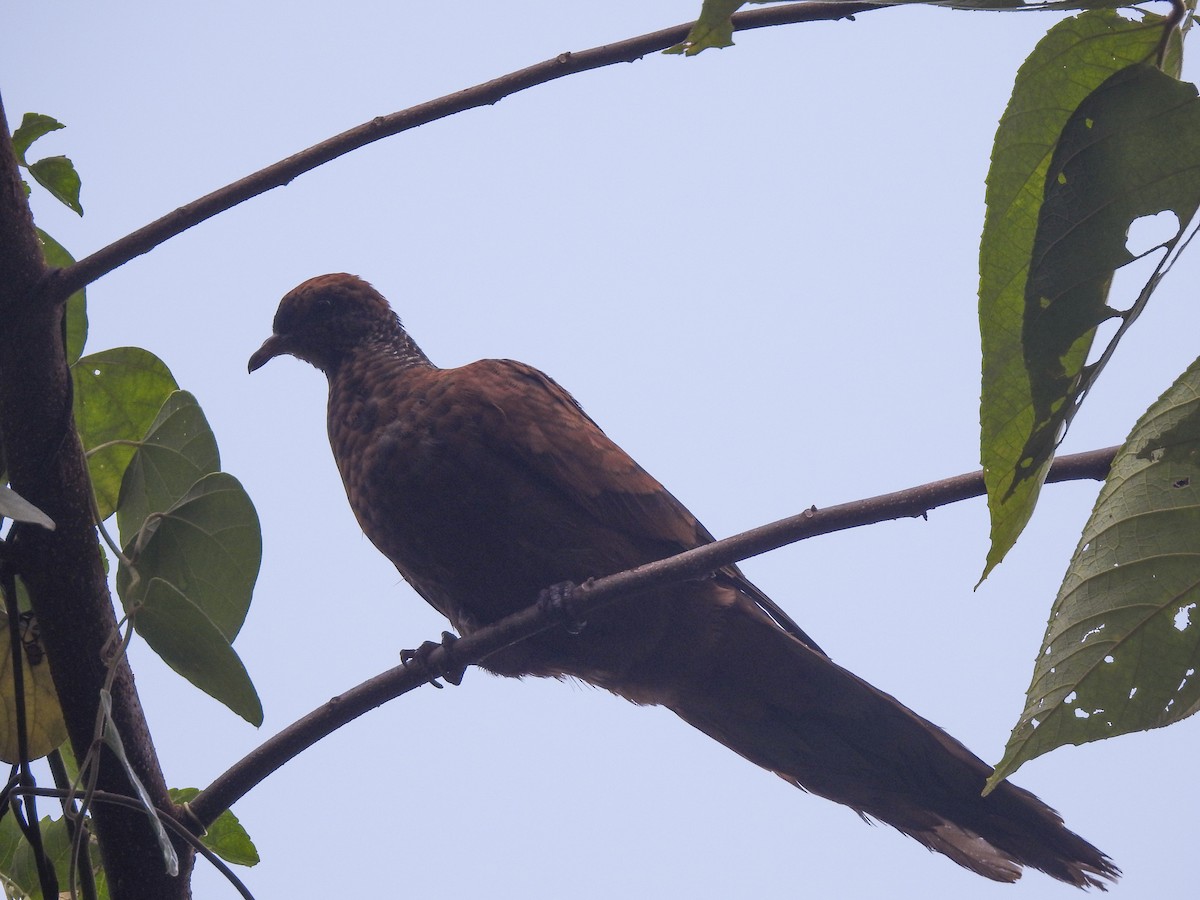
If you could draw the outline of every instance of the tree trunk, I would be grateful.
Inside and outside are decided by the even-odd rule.
[[[71,383],[63,345],[62,322],[65,298],[45,296],[38,290],[46,271],[0,103],[0,428],[11,487],[54,519],[54,532],[35,526],[15,527],[9,537],[17,569],[28,588],[74,752],[81,761],[89,751],[106,674],[105,649],[117,646],[118,629],[92,518],[89,481],[72,414]],[[97,802],[91,809],[112,900],[189,898],[192,852],[179,846],[180,875],[170,876],[145,813]],[[112,686],[113,715],[130,763],[157,806],[170,812],[172,808],[127,661],[119,660]],[[117,758],[105,747],[97,788],[128,796],[136,795]]]

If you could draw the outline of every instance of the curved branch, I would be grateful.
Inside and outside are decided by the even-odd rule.
[[[380,116],[282,160],[174,210],[66,268],[48,274],[43,295],[47,301],[60,300],[129,261],[202,222],[264,192],[285,185],[298,176],[370,143],[466,110],[495,103],[512,94],[565,76],[622,62],[634,62],[649,53],[662,50],[683,41],[692,25],[684,24],[578,52],[570,52],[477,85],[385,116]],[[734,30],[745,30],[783,24],[836,20],[883,7],[879,4],[830,0],[826,2],[802,2],[775,8],[739,12],[733,16]]]
[[[558,625],[562,615],[536,602],[532,606],[458,640],[451,648],[439,647],[427,656],[427,668],[401,665],[380,674],[334,698],[276,734],[222,774],[188,804],[197,821],[206,826],[271,773],[321,739],[370,710],[432,680],[437,671],[449,671],[477,663],[495,651]],[[727,565],[811,537],[893,519],[925,516],[931,509],[985,494],[983,472],[974,472],[876,497],[817,510],[815,506],[797,515],[664,559],[580,585],[570,599],[571,615],[584,621],[592,611],[635,593],[686,580],[702,578]],[[1052,466],[1047,482],[1088,479],[1103,480],[1119,447],[1114,447],[1061,457]]]

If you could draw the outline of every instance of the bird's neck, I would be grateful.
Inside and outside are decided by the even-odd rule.
[[[337,360],[336,364],[326,369],[329,387],[329,411],[347,403],[354,408],[367,398],[377,398],[381,391],[385,393],[409,381],[411,375],[437,369],[420,348],[404,333],[384,339],[364,341]],[[332,439],[337,428],[332,417],[329,422]]]
[[[321,367],[328,377],[331,384],[348,379],[353,380],[364,377],[371,377],[372,373],[391,375],[408,368],[435,368],[421,348],[403,331],[369,339],[332,356],[334,357]]]
[[[432,368],[433,364],[421,349],[406,332],[402,331],[398,334],[390,335],[385,339],[373,344],[368,344],[367,351],[377,358],[393,360],[404,367],[415,366]]]
[[[423,392],[423,383],[436,374],[436,368],[412,340],[381,343],[363,343],[326,370],[328,385],[327,427],[332,450],[355,512],[367,533],[375,539],[377,524],[366,515],[363,498],[367,496],[371,467],[377,461],[374,455],[361,452],[363,447],[376,440],[390,427],[397,424],[399,413],[408,401],[418,399]]]

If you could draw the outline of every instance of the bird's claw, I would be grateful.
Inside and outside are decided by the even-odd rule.
[[[441,642],[427,641],[415,650],[402,650],[400,654],[402,665],[408,667],[414,664],[424,672],[433,675],[429,683],[440,690],[443,686],[437,679],[441,678],[453,685],[460,685],[465,673],[465,666],[448,667],[430,665],[430,658],[433,651],[440,648],[447,652],[458,639],[453,633],[443,631]]]
[[[549,612],[556,621],[563,626],[568,633],[575,635],[583,631],[587,623],[574,612],[571,603],[577,588],[573,582],[565,581],[547,587],[540,592],[537,603],[539,607]]]

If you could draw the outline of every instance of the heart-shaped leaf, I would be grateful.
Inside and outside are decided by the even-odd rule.
[[[117,510],[117,519],[122,545],[127,544],[152,514],[165,512],[183,498],[195,483],[205,476],[219,470],[220,464],[216,440],[199,405],[187,391],[176,391],[168,397],[126,468],[122,482]]]
[[[151,578],[132,613],[135,630],[169,666],[193,684],[254,725],[261,725],[263,717],[261,703],[243,664],[221,631],[198,605],[161,578]]]
[[[88,453],[89,469],[101,519],[107,518],[117,507],[120,487],[126,466],[169,395],[178,387],[166,364],[149,352],[137,347],[123,347],[104,351],[81,358],[72,368],[74,383],[74,414],[84,449]]]
[[[219,630],[226,640],[232,642],[245,619],[261,560],[261,536],[256,510],[239,482],[230,474],[217,471],[198,480],[179,501],[163,512],[151,515],[123,549],[137,573],[124,564],[119,568],[115,584],[128,611],[141,603],[151,580],[163,579],[195,605]]]

